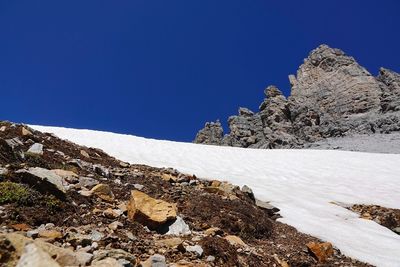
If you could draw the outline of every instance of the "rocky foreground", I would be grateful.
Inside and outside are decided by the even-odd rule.
[[[100,150],[84,147],[59,139],[53,135],[39,132],[22,125],[0,121],[0,266],[123,266],[283,266],[370,266],[343,255],[329,243],[298,232],[294,228],[277,221],[279,210],[266,203],[255,199],[251,189],[245,186],[241,189],[234,185],[216,180],[207,181],[190,174],[184,174],[172,169],[163,169],[125,163],[109,156]],[[380,210],[374,207],[370,219],[379,218]],[[395,224],[389,223],[396,231],[400,221],[396,216]],[[366,210],[361,210],[364,217]]]
[[[266,97],[259,107],[258,111],[254,112],[246,108],[240,108],[238,116],[231,116],[228,121],[230,131],[225,135],[220,121],[205,124],[205,128],[198,132],[194,142],[206,144],[256,148],[306,148],[312,146],[313,142],[323,141],[318,145],[328,149],[338,147],[347,150],[368,149],[368,145],[364,146],[356,142],[361,134],[368,137],[364,138],[374,145],[375,137],[367,138],[376,134],[400,133],[400,75],[388,69],[381,68],[378,76],[374,77],[353,58],[347,55],[342,50],[331,48],[326,45],[322,45],[312,51],[299,68],[296,75],[288,75],[291,86],[291,94],[287,99],[276,86],[269,86],[265,91]],[[386,138],[381,141],[382,146],[386,148],[383,152],[400,153],[399,149],[390,148],[390,142],[385,142]],[[345,136],[358,144],[350,147],[346,141],[342,142],[335,140]]]

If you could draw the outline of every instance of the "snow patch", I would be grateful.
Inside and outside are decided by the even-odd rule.
[[[148,139],[135,136],[88,130],[80,130],[54,127],[30,126],[36,130],[53,133],[61,138],[89,147],[99,148],[118,159],[132,163],[161,167],[174,167],[180,171],[204,178],[225,180],[240,186],[247,185],[252,188],[257,198],[264,201],[269,201],[281,210],[282,222],[292,225],[300,231],[333,243],[339,249],[346,255],[377,266],[400,266],[400,236],[372,221],[359,218],[356,214],[332,203],[333,202],[353,204],[375,204],[390,208],[400,208],[400,155],[318,150],[263,150],[213,146]]]

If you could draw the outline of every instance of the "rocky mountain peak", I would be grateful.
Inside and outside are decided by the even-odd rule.
[[[228,121],[230,132],[222,138],[219,144],[245,147],[262,148],[289,147],[300,147],[307,143],[311,143],[325,138],[358,134],[387,133],[400,130],[400,74],[381,67],[378,77],[374,77],[352,57],[347,55],[342,50],[323,44],[311,51],[297,71],[297,75],[288,75],[291,86],[291,94],[287,99],[276,86],[270,85],[264,90],[266,97],[259,107],[259,112],[253,114],[241,108],[238,116],[231,116]],[[208,143],[196,138],[195,143]]]

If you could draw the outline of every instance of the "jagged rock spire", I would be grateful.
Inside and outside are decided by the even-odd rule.
[[[390,70],[381,68],[378,78],[373,76],[365,69],[359,65],[353,57],[347,55],[341,50],[324,44],[311,51],[298,70],[296,75],[288,75],[291,86],[291,94],[287,100],[277,87],[272,85],[266,88],[265,92],[266,98],[259,107],[259,113],[254,113],[247,109],[241,108],[238,116],[231,116],[228,121],[230,133],[223,138],[221,144],[234,146],[266,148],[285,147],[295,147],[329,137],[378,132],[386,133],[394,131],[400,131],[400,75]]]

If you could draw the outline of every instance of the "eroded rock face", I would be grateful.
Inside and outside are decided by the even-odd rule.
[[[194,143],[200,143],[212,145],[221,145],[222,140],[223,136],[223,129],[221,123],[218,121],[214,122],[208,122],[206,123],[204,128],[197,133]]]
[[[397,73],[388,69],[381,68],[377,79],[381,84],[382,93],[381,102],[382,112],[392,111],[400,111],[400,75]]]
[[[228,121],[230,132],[217,144],[241,147],[260,148],[279,148],[302,147],[306,144],[315,142],[327,138],[358,134],[388,133],[400,130],[400,75],[393,71],[381,67],[379,76],[374,77],[351,57],[347,55],[340,49],[331,48],[326,45],[322,45],[312,51],[299,68],[296,75],[290,75],[289,80],[291,84],[291,94],[287,100],[280,90],[274,86],[270,86],[265,90],[266,98],[260,106],[259,112],[254,113],[246,108],[240,108],[239,115],[230,117]],[[195,139],[196,143],[208,143],[201,140],[212,140],[211,131],[202,129],[202,139]],[[220,126],[218,141],[221,135],[222,130]]]

